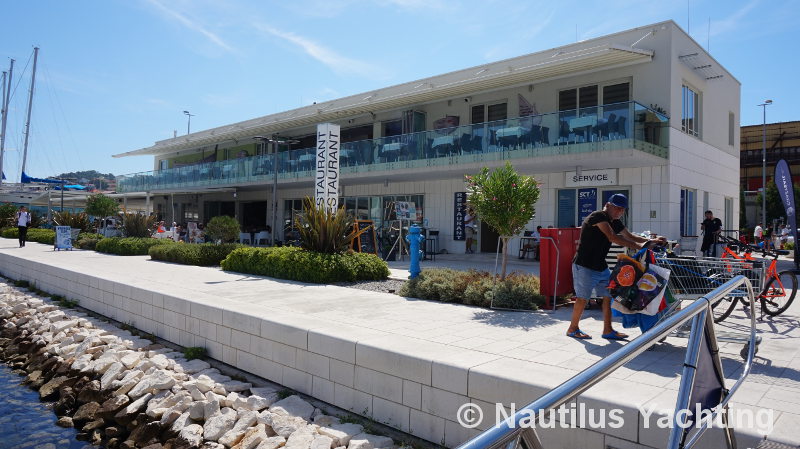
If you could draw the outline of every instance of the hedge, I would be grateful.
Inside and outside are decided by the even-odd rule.
[[[55,231],[51,229],[35,228],[29,228],[27,234],[27,241],[36,242],[51,245],[53,245],[55,240]],[[19,239],[19,233],[18,228],[4,228],[0,234],[2,237],[12,239]]]
[[[281,247],[259,248],[246,247],[233,250],[221,264],[223,270],[312,283],[349,282],[367,280],[381,280],[388,278],[389,272],[387,264],[374,254],[356,253],[328,254],[308,251],[297,247]]]
[[[149,254],[151,259],[188,265],[207,266],[219,266],[222,261],[234,250],[243,246],[239,244],[224,244],[204,243],[202,244],[187,244],[165,245],[158,245],[150,247]]]
[[[123,237],[113,237],[100,240],[96,243],[95,250],[98,252],[125,256],[136,255],[147,255],[150,247],[157,245],[164,245],[177,244],[173,240],[165,239]]]
[[[513,273],[507,276],[505,281],[501,281],[492,274],[484,271],[471,270],[467,271],[461,271],[445,268],[433,268],[422,271],[418,277],[404,284],[399,293],[403,296],[488,307],[492,306],[502,308],[536,310],[545,303],[545,297],[540,292],[540,281],[538,277],[529,274]]]

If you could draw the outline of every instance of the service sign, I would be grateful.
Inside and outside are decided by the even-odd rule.
[[[617,185],[617,169],[604,169],[602,170],[583,170],[579,173],[575,171],[565,173],[565,187],[585,187],[611,185]]]

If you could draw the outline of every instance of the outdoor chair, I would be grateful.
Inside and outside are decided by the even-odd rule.
[[[252,245],[252,239],[250,233],[240,233],[239,236],[239,243],[243,244]]]
[[[269,245],[270,237],[271,237],[269,232],[267,231],[263,231],[256,233],[256,234],[254,238],[254,246],[267,246]]]

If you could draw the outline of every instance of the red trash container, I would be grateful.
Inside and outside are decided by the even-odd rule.
[[[541,293],[547,297],[546,308],[554,307],[551,301],[553,296],[560,296],[574,291],[571,265],[579,242],[581,228],[544,228],[539,232],[542,237],[540,244],[540,269]]]

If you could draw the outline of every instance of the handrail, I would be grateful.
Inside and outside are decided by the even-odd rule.
[[[493,449],[517,439],[517,443],[506,447],[510,449],[516,448],[521,434],[534,449],[542,446],[534,432],[523,433],[527,428],[520,424],[534,422],[546,411],[560,406],[584,392],[608,376],[615,370],[645,351],[664,337],[700,314],[705,323],[712,302],[718,298],[726,296],[742,284],[746,285],[752,311],[755,306],[755,297],[751,283],[745,276],[737,275],[729,281],[700,298],[673,315],[666,318],[651,329],[628,343],[620,349],[571,378],[521,409],[507,419],[459,446],[458,449]],[[714,415],[724,408],[750,371],[755,353],[756,339],[755,314],[751,314],[751,325],[748,356],[742,374],[720,405],[715,410]],[[690,447],[700,436],[707,426],[702,426],[685,447]],[[674,425],[669,442],[673,441],[672,434],[682,430]],[[683,378],[680,393],[686,393]],[[696,339],[699,335],[693,334],[691,338]],[[677,449],[677,445],[668,447]],[[689,348],[693,345],[690,339]]]

